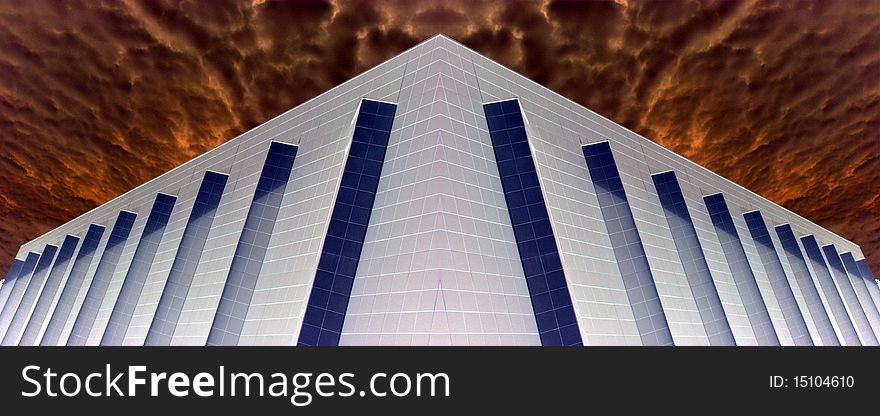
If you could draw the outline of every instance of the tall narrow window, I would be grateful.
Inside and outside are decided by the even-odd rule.
[[[501,181],[531,300],[542,345],[583,345],[582,340],[558,250],[529,145],[524,123],[518,101],[514,100],[484,104],[484,109]]]
[[[125,277],[101,341],[100,345],[121,345],[151,268],[175,204],[176,200],[175,196],[159,193],[157,195],[132,259],[130,267]]]
[[[380,177],[396,108],[394,104],[363,99],[361,103],[352,140],[319,262],[298,341],[298,345],[338,345],[343,323]]]
[[[583,146],[583,152],[613,250],[633,312],[643,345],[673,345],[673,340],[641,239],[623,185],[617,165],[614,159],[610,143],[606,141]]]
[[[244,324],[281,204],[294,163],[298,147],[290,144],[273,141],[270,146],[241,235],[239,239],[226,281],[207,341],[207,345],[237,345]]]
[[[707,263],[678,181],[673,170],[651,175],[656,189],[678,254],[711,345],[735,345],[735,340]]]
[[[206,171],[196,198],[162,293],[150,328],[145,341],[145,345],[170,345],[180,315],[199,263],[218,207],[228,179],[228,175],[216,172]]]
[[[729,266],[738,292],[740,296],[759,345],[779,345],[779,341],[771,320],[765,303],[758,287],[756,279],[747,258],[738,233],[723,195],[719,193],[703,197],[705,202],[724,254]]]

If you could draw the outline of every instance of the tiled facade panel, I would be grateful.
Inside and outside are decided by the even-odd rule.
[[[755,243],[760,258],[772,286],[773,292],[779,305],[784,319],[785,326],[777,327],[777,330],[783,329],[788,333],[791,340],[795,345],[813,345],[812,339],[789,282],[789,278],[785,273],[782,264],[760,211],[744,212],[744,217],[748,226],[750,234]]]
[[[97,249],[104,235],[105,227],[95,224],[91,224],[83,239],[57,301],[43,333],[39,340],[40,346],[49,346],[64,345],[67,340],[61,341],[61,337],[67,324],[75,314],[72,314],[79,293],[84,291],[83,283],[91,265]]]
[[[674,172],[669,171],[652,175],[652,180],[655,186],[676,248],[702,320],[711,345],[735,345],[735,340],[708,265],[678,181]]]
[[[711,218],[732,274],[758,341],[759,345],[779,345],[779,341],[753,271],[749,263],[731,214],[722,194],[712,194],[704,197],[707,209]]]
[[[448,49],[427,44],[407,60],[406,69],[399,95],[397,112],[361,257],[340,341],[342,345],[382,344],[387,345],[474,345],[497,344],[534,345],[540,342],[526,285],[482,108],[482,100],[470,63]]]
[[[155,259],[156,254],[172,212],[177,198],[170,195],[159,193],[156,197],[143,230],[141,236],[111,313],[100,343],[102,345],[121,345],[149,273]]]
[[[801,238],[804,251],[824,296],[827,309],[831,312],[839,332],[839,340],[847,345],[862,345],[854,324],[854,320],[850,317],[842,297],[835,284],[823,255],[814,236],[808,235]],[[794,234],[788,225],[776,227],[781,239],[785,245],[789,234],[794,241]],[[825,340],[826,336],[822,336],[826,345],[834,345]]]
[[[80,241],[78,236],[68,235],[64,240],[49,274],[43,287],[39,295],[30,318],[28,320],[18,345],[28,346],[32,346],[38,343],[40,332],[43,328],[51,307],[69,267],[72,258]]]
[[[24,264],[23,260],[15,259],[8,270],[0,288],[0,311],[4,307],[16,280]]]
[[[211,171],[206,171],[200,185],[181,238],[167,280],[161,283],[163,287],[152,321],[144,341],[144,345],[170,345],[175,329],[201,257],[228,179],[228,175]]]
[[[880,287],[870,267],[865,259],[855,261],[861,276],[865,281],[869,293],[876,307],[880,308]]]
[[[374,202],[396,109],[395,104],[367,100],[363,100],[359,109],[351,144],[349,149],[328,228],[298,339],[297,345],[338,345],[351,292]]]
[[[120,211],[106,244],[83,301],[75,320],[66,345],[86,345],[110,283],[123,249],[127,241],[136,217],[136,213],[125,211]]]
[[[5,335],[28,284],[33,274],[41,255],[35,252],[29,252],[17,277],[10,291],[6,302],[0,312],[0,338]]]
[[[26,325],[37,299],[50,271],[58,250],[58,246],[47,244],[44,249],[18,305],[7,329],[3,336],[2,345],[6,346],[13,345],[17,345],[23,330]]]
[[[675,170],[710,272],[737,345],[756,344],[756,339],[702,195],[724,193],[745,253],[774,326],[784,322],[783,304],[778,302],[772,285],[773,269],[762,262],[760,243],[752,238],[739,212],[761,210],[768,226],[789,223],[797,235],[813,234],[823,243],[862,258],[859,247],[611,122],[444,37],[436,37],[20,247],[19,259],[72,235],[85,236],[90,223],[111,227],[120,211],[140,212],[109,279],[97,272],[111,233],[105,231],[93,251],[99,256],[78,269],[75,259],[59,296],[54,296],[41,344],[65,344],[94,280],[107,288],[83,343],[96,344],[103,334],[147,220],[146,213],[157,192],[179,196],[123,341],[127,345],[139,345],[145,339],[179,248],[200,179],[208,169],[230,175],[206,238],[170,341],[171,345],[205,345],[244,225],[271,140],[300,144],[293,176],[298,184],[286,189],[238,341],[239,345],[290,344],[297,341],[340,180],[357,107],[363,97],[399,103],[341,338],[340,344],[538,344],[540,339],[481,103],[519,97],[535,165],[581,334],[585,344],[642,344],[595,192],[586,180],[589,176],[580,143],[611,142],[618,170],[675,344],[704,344],[710,342],[662,206],[649,177],[654,173]],[[807,281],[795,271],[801,268],[785,250],[781,263],[815,344],[823,344],[821,314],[810,309],[810,271],[819,264],[805,263]],[[8,313],[0,313],[0,327],[9,325],[36,266],[36,262],[0,287],[0,299]],[[830,306],[834,298],[820,286],[819,299]],[[840,331],[836,318],[830,329]],[[786,331],[778,333],[786,344]]]
[[[609,142],[600,142],[595,144],[585,145],[583,149],[591,180],[595,190],[617,262],[642,341],[644,345],[673,345],[673,340],[666,318],[643,247],[612,152]]]
[[[583,344],[555,239],[532,156],[519,104],[515,99],[483,105],[504,192],[534,311],[542,345],[579,345]]]
[[[878,313],[877,307],[868,291],[868,287],[859,270],[856,264],[852,253],[848,252],[839,254],[845,270],[851,281],[862,307],[866,314],[869,322],[876,337],[880,332],[880,313]]]
[[[851,281],[846,271],[834,245],[826,245],[821,247],[830,271],[846,305],[863,345],[878,345],[878,340],[868,319],[868,317],[858,297]]]
[[[286,188],[290,179],[297,152],[297,146],[280,142],[273,142],[269,149],[238,244],[208,338],[207,345],[237,345],[253,295]]]

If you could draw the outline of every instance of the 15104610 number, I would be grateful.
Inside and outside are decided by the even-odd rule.
[[[788,377],[782,376],[770,376],[770,388],[853,388],[855,385],[855,376],[832,376],[810,375],[801,375]]]
[[[855,384],[855,378],[852,376],[808,376],[803,375],[794,377],[794,387],[801,388],[852,388]]]

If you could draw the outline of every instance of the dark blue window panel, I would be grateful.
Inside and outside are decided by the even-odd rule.
[[[15,281],[11,288],[6,302],[0,312],[0,337],[4,336],[10,324],[27,286],[41,256],[39,253],[29,252]]]
[[[679,184],[674,172],[670,171],[651,175],[662,206],[678,253],[711,345],[735,345],[735,340],[711,274]]]
[[[8,270],[3,282],[2,286],[0,286],[0,311],[4,305],[5,305],[11,291],[24,263],[24,260],[15,259]]]
[[[754,211],[743,214],[752,237],[756,244],[756,249],[769,279],[774,294],[780,306],[783,317],[795,345],[814,345],[803,315],[798,305],[792,289],[772,240],[765,222],[760,211]]]
[[[743,304],[759,345],[779,345],[779,341],[750,265],[723,195],[719,194],[704,196],[706,206],[734,280],[736,288],[742,299]]]
[[[541,340],[543,345],[584,345],[581,336],[544,199],[541,192],[518,101],[514,100],[483,104],[500,176],[532,303]]]
[[[145,345],[170,345],[180,315],[195,274],[218,207],[228,179],[228,174],[206,171],[197,195],[167,280],[161,296],[150,328],[145,341]]]
[[[298,147],[290,144],[273,141],[270,146],[240,238],[235,252],[221,297],[207,341],[207,345],[236,345],[239,339],[274,227],[280,207],[294,163]]]
[[[303,321],[297,345],[338,345],[354,279],[373,205],[396,108],[395,104],[379,102],[363,99],[361,105],[333,211]]]
[[[177,197],[160,193],[157,195],[132,259],[105,329],[100,345],[121,345],[126,333],[133,314],[155,258],[156,253],[164,235],[165,229],[172,213]]]
[[[42,253],[30,280],[24,292],[8,328],[3,338],[2,345],[5,346],[17,345],[22,332],[33,309],[34,305],[45,282],[58,249],[55,245],[47,244]]]
[[[71,258],[75,252],[80,240],[78,236],[68,235],[63,242],[43,288],[40,294],[30,318],[27,323],[18,345],[27,346],[33,346],[39,341],[37,338],[49,313],[51,307],[63,279],[68,270]]]
[[[866,259],[856,260],[856,264],[861,275],[864,280],[875,305],[880,309],[880,286],[878,286],[875,276],[867,262]]]
[[[863,345],[878,345],[878,340],[872,329],[867,316],[859,301],[852,283],[849,278],[845,270],[837,251],[833,245],[827,245],[822,247],[826,259],[833,277],[847,306],[854,324],[860,336]]]
[[[810,312],[817,327],[824,345],[840,345],[838,341],[842,341],[849,345],[862,345],[852,320],[849,316],[843,301],[834,283],[816,240],[812,235],[801,237],[803,248],[815,274],[816,279],[825,296],[828,306],[841,334],[841,339],[838,339],[829,320],[826,329],[824,320],[820,323],[816,317],[820,312],[824,313],[825,309],[813,311],[816,304],[816,309],[824,304],[817,296],[817,300],[805,299],[810,308]],[[798,249],[794,234],[791,228],[787,223],[776,227],[783,247],[787,251]],[[802,289],[805,285],[799,281],[799,285]],[[793,261],[792,268],[796,267]],[[833,341],[831,335],[835,335]]]
[[[46,330],[40,342],[40,346],[53,346],[58,345],[59,340],[84,280],[98,246],[105,230],[103,226],[96,224],[91,224],[77,254],[67,280],[47,326]]]
[[[862,277],[854,258],[851,252],[845,252],[840,254],[841,261],[851,281],[862,307],[866,314],[869,322],[876,337],[880,331],[880,313],[877,308],[872,299],[865,281]]]
[[[125,246],[136,218],[137,214],[126,211],[120,211],[113,228],[109,236],[104,250],[73,326],[67,342],[67,346],[76,346],[83,345],[87,342],[101,305],[103,301],[120,257]]]
[[[643,344],[648,345],[672,345],[673,341],[666,318],[647,259],[609,142],[600,142],[582,146],[587,165],[622,278]]]

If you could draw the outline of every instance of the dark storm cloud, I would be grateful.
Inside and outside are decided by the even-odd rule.
[[[662,2],[316,1],[243,1],[43,2],[0,0],[0,255],[8,260],[21,244],[390,57],[437,32],[445,33],[556,91],[859,243],[873,265],[880,264],[880,128],[880,2],[811,2]]]

